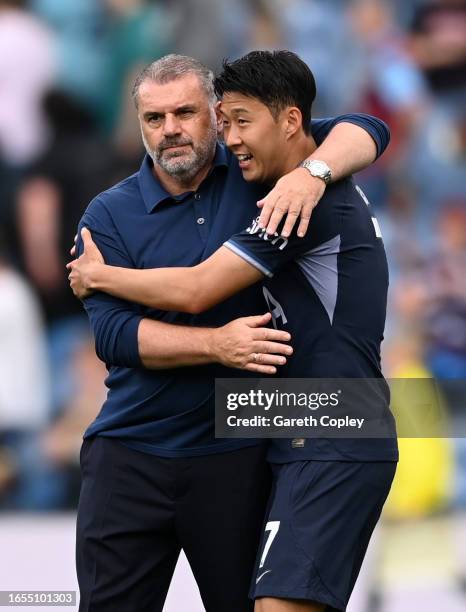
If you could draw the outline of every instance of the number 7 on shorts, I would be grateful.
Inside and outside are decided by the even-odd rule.
[[[265,562],[266,557],[269,551],[274,539],[278,532],[280,525],[280,521],[269,521],[265,527],[265,532],[269,531],[270,532],[266,542],[264,548],[260,561],[259,569],[263,567]]]

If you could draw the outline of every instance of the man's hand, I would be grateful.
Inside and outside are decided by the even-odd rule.
[[[93,292],[93,279],[100,266],[105,264],[103,257],[93,240],[90,231],[86,228],[82,228],[81,235],[84,246],[83,254],[78,258],[67,264],[66,268],[71,271],[68,277],[72,289],[75,296],[80,299],[84,299],[90,296]]]
[[[277,330],[265,327],[270,321],[271,317],[270,312],[262,315],[239,318],[222,327],[212,330],[211,348],[215,361],[229,367],[246,370],[263,374],[275,374],[277,370],[276,366],[285,365],[287,356],[291,355],[294,349],[286,343],[292,338],[289,333],[281,330]]]
[[[257,202],[258,207],[262,209],[259,221],[259,226],[266,229],[268,234],[273,235],[286,214],[286,219],[281,234],[285,238],[289,237],[299,216],[298,236],[303,237],[306,233],[312,212],[324,193],[326,185],[322,179],[312,176],[306,168],[297,168],[280,178],[274,187],[265,198]]]

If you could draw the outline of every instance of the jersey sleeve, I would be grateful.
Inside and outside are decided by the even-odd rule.
[[[330,250],[339,248],[339,231],[340,223],[335,204],[335,198],[344,198],[345,187],[336,183],[327,189],[321,200],[314,210],[308,231],[303,239],[298,237],[295,229],[288,239],[281,237],[278,231],[272,237],[266,233],[265,229],[259,229],[257,216],[246,229],[236,234],[223,244],[224,246],[258,269],[264,276],[271,277],[289,262],[298,260],[308,254],[330,253]]]
[[[372,138],[376,146],[377,154],[377,158],[381,156],[389,144],[390,138],[390,131],[386,123],[376,117],[362,113],[352,113],[348,114],[344,114],[333,118],[311,119],[311,134],[319,147],[333,128],[340,123],[351,123],[360,127],[366,131]]]

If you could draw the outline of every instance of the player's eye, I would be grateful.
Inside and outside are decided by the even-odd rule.
[[[243,126],[249,123],[250,122],[244,119],[240,118],[237,121],[237,122],[239,126]]]

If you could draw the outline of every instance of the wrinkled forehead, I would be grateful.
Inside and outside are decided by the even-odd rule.
[[[143,113],[149,110],[157,112],[171,112],[180,107],[190,105],[194,105],[207,108],[211,105],[206,91],[198,76],[192,73],[188,73],[163,83],[160,83],[149,78],[145,79],[140,85],[138,95],[138,111]]]

